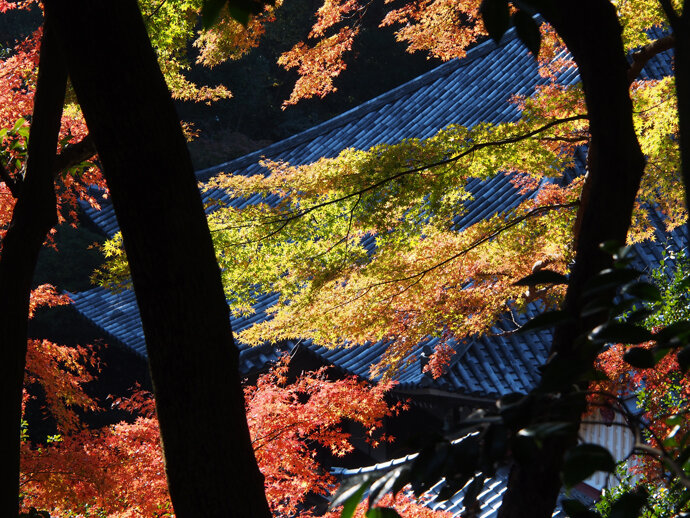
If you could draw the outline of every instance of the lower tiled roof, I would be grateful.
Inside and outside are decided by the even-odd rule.
[[[499,322],[491,334],[470,338],[460,343],[450,342],[456,351],[448,371],[436,380],[423,371],[425,356],[439,342],[439,338],[429,338],[418,345],[401,363],[393,377],[398,383],[397,390],[431,388],[470,396],[485,397],[495,397],[514,392],[527,392],[539,381],[538,366],[543,364],[548,356],[552,333],[545,331],[520,335],[501,331]],[[375,379],[370,370],[383,356],[390,343],[382,342],[346,348],[327,349],[307,342],[303,345],[327,362],[349,373],[368,379]],[[514,329],[516,324],[505,319],[508,329]],[[529,314],[536,315],[539,309],[534,304]],[[519,321],[523,323],[529,318],[523,315]]]
[[[538,368],[547,359],[552,336],[549,330],[520,334],[510,332],[542,310],[533,303],[524,315],[505,315],[487,334],[469,338],[461,342],[449,342],[457,350],[447,372],[437,380],[423,372],[424,355],[438,343],[439,338],[429,338],[418,345],[401,363],[394,376],[400,390],[430,388],[470,396],[493,398],[513,392],[527,392],[540,380]],[[128,291],[115,293],[102,288],[96,288],[86,292],[70,295],[77,310],[119,342],[145,356],[145,342],[134,292]],[[327,349],[304,340],[301,345],[323,360],[347,373],[374,380],[378,378],[371,373],[371,366],[379,362],[390,343],[385,341],[359,346]],[[659,264],[665,249],[678,251],[689,243],[687,228],[683,226],[668,234],[659,232],[656,242],[646,242],[636,245],[637,267],[648,271]],[[290,342],[275,348],[267,344],[253,349],[239,342],[243,373],[260,370],[294,344]],[[233,331],[240,332],[255,322],[268,318],[266,311],[278,301],[278,295],[272,294],[260,297],[252,315],[232,319]],[[667,264],[673,262],[672,257],[666,257]]]
[[[119,344],[125,346],[145,358],[147,354],[143,330],[135,294],[130,290],[115,292],[102,288],[96,288],[82,293],[68,293],[76,310],[96,325]],[[243,375],[259,372],[275,362],[283,353],[291,348],[293,344],[267,345],[252,347],[237,342],[240,353],[240,370]],[[260,310],[247,318],[231,318],[233,331],[240,331],[250,325],[257,318],[266,319],[266,314]],[[259,303],[264,309],[276,303],[277,295],[260,296]]]
[[[485,480],[483,490],[478,494],[479,512],[476,518],[496,518],[506,491],[509,471],[509,467],[502,467],[497,470],[495,477]],[[453,518],[462,518],[465,511],[463,500],[469,483],[464,487],[446,500],[439,500],[438,496],[445,484],[445,480],[441,480],[422,496],[420,500],[425,506],[437,511],[444,511],[450,513]],[[409,463],[415,459],[418,454],[413,454],[370,466],[352,469],[336,468],[331,468],[331,474],[342,480],[355,476],[369,474],[383,474],[395,468]],[[553,517],[565,517],[564,513],[559,507],[553,512]]]

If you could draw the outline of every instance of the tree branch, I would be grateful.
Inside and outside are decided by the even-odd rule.
[[[67,146],[56,156],[53,163],[53,172],[56,177],[61,172],[74,166],[86,160],[95,155],[97,151],[91,137],[88,135],[78,142]],[[4,166],[0,161],[0,180],[6,184],[12,195],[16,200],[20,197],[22,190],[22,180],[12,178]]]
[[[61,153],[56,156],[54,163],[54,173],[57,174],[62,171],[83,162],[96,154],[97,152],[96,148],[89,134],[87,136],[77,143],[66,146]]]
[[[657,55],[674,47],[675,45],[675,36],[669,35],[652,42],[633,54],[632,58],[633,62],[628,70],[628,80],[631,83],[637,78],[648,61]]]
[[[529,132],[500,140],[480,143],[474,145],[465,151],[447,159],[442,160],[400,172],[374,183],[360,190],[341,197],[336,199],[323,202],[297,212],[287,217],[284,221],[289,221],[300,217],[320,208],[349,199],[356,196],[360,196],[389,182],[407,175],[420,173],[428,169],[434,168],[453,163],[484,148],[504,145],[518,142],[525,140],[562,123],[571,122],[578,120],[586,119],[587,115],[577,115],[573,116],[554,120],[544,125]]]
[[[514,218],[492,232],[475,241],[467,247],[457,253],[434,265],[419,272],[402,278],[392,279],[371,285],[369,287],[374,287],[385,284],[415,279],[424,276],[434,270],[468,253],[482,244],[494,238],[505,231],[532,217],[542,215],[552,210],[567,208],[571,208],[579,205],[579,200],[573,202],[542,206],[531,210],[521,216]]]
[[[286,216],[268,219],[260,223],[267,225],[280,222],[281,227],[258,240],[260,241],[272,236],[284,228],[290,222],[317,210],[355,197],[360,197],[364,194],[388,183],[408,175],[421,173],[426,170],[431,169],[456,162],[464,157],[484,148],[516,143],[534,136],[560,124],[587,119],[587,115],[582,114],[553,120],[546,124],[526,133],[517,135],[503,139],[475,144],[463,152],[449,158],[396,173],[361,189],[331,200],[325,201],[294,212],[288,212]],[[235,227],[225,226],[212,230],[214,232],[235,228],[242,228],[250,225],[240,225]]]
[[[579,200],[567,203],[550,205],[538,207],[524,214],[509,221],[492,232],[475,241],[467,247],[455,254],[425,269],[413,274],[403,277],[391,279],[371,284],[363,288],[363,291],[358,295],[344,302],[338,304],[327,309],[326,312],[334,310],[357,300],[368,293],[372,289],[379,286],[401,282],[409,281],[413,281],[400,292],[391,296],[390,299],[403,293],[422,280],[430,272],[468,253],[482,244],[492,239],[497,236],[502,232],[532,217],[542,215],[550,211],[565,208],[570,208],[579,205]]]
[[[2,163],[0,161],[0,180],[6,184],[12,195],[15,199],[19,198],[21,191],[21,184],[11,177],[9,173]]]

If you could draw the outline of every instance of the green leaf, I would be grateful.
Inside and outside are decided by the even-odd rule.
[[[526,11],[518,10],[513,16],[513,22],[518,36],[535,58],[536,59],[539,54],[541,42],[541,34],[538,26],[533,18]]]
[[[220,12],[228,0],[204,0],[201,11],[202,25],[204,29],[209,29],[215,24],[219,17]]]
[[[611,290],[622,286],[635,280],[640,276],[641,272],[633,269],[625,268],[627,269],[607,269],[600,272],[588,281],[585,284],[582,297],[588,297],[603,292],[601,291]]]
[[[589,333],[588,338],[594,342],[601,343],[612,343],[635,344],[646,342],[655,339],[650,331],[644,328],[625,322],[609,322],[595,328],[592,332]]]
[[[682,466],[687,473],[688,469],[687,462],[690,457],[690,447],[686,447],[681,450],[681,451],[676,460],[676,463]]]
[[[677,353],[677,359],[680,367],[683,372],[687,372],[690,367],[690,346],[686,346]]]
[[[595,368],[588,369],[583,375],[582,378],[583,381],[604,381],[609,380],[608,375],[603,371],[599,369]]]
[[[655,338],[659,343],[671,343],[675,342],[681,344],[687,342],[690,337],[690,322],[686,321],[680,321],[668,326],[656,333]]]
[[[565,456],[561,476],[566,487],[572,487],[586,479],[598,471],[613,472],[615,468],[615,462],[609,451],[605,448],[596,444],[585,443],[576,446],[568,451]]]
[[[613,240],[602,242],[599,246],[602,250],[608,253],[617,261],[627,259],[629,258],[633,251],[633,246],[621,246],[620,242]]]
[[[507,0],[483,0],[479,8],[482,19],[489,36],[498,44],[504,34],[508,29],[510,25],[510,14]]]
[[[457,474],[446,479],[446,482],[440,490],[438,494],[437,501],[443,501],[449,499],[464,487],[465,487],[472,477],[466,474]]]
[[[530,286],[542,284],[551,284],[555,285],[560,284],[568,284],[568,277],[560,273],[550,270],[543,269],[545,270],[539,270],[521,279],[514,283],[515,286]]]
[[[19,118],[15,123],[15,124],[12,130],[11,131],[16,133],[25,123],[27,121],[23,118]]]
[[[626,351],[623,357],[624,361],[634,367],[642,369],[653,368],[656,364],[656,356],[652,350],[640,347],[632,347]]]
[[[612,302],[610,297],[602,296],[604,297],[598,297],[591,300],[584,305],[579,314],[583,317],[588,317],[605,312],[607,312],[611,310],[615,311],[615,307]]]
[[[504,461],[508,453],[510,433],[509,429],[504,423],[491,423],[486,429],[483,440],[484,452],[484,459],[492,463]]]
[[[563,421],[556,421],[552,422],[539,423],[522,429],[517,434],[521,436],[530,437],[540,440],[550,437],[567,434],[577,430],[577,428],[574,423]]]
[[[422,449],[417,457],[413,461],[410,472],[410,479],[414,493],[419,496],[444,476],[444,469],[448,460],[451,449],[451,445],[446,439],[433,443]],[[467,441],[461,441],[459,444],[465,443]]]
[[[644,323],[650,316],[654,314],[654,311],[648,308],[643,308],[634,311],[628,314],[625,319],[627,323],[634,324]]]
[[[402,518],[395,509],[386,507],[387,508],[378,507],[367,509],[365,514],[366,518]]]
[[[528,396],[518,393],[513,393],[502,397],[497,402],[497,407],[500,415],[504,423],[510,426],[515,423],[524,423],[525,415],[528,415],[533,400]]]
[[[561,506],[566,513],[570,518],[600,518],[600,515],[589,509],[589,508],[579,501],[574,499],[562,499],[561,502]]]
[[[572,318],[565,311],[557,310],[555,311],[545,312],[536,316],[523,325],[518,331],[518,333],[524,333],[530,331],[552,327],[565,323],[571,322]]]
[[[471,435],[451,445],[451,462],[449,463],[455,474],[462,476],[469,476],[468,480],[474,476],[478,469],[481,455],[481,442],[480,435]],[[441,478],[435,478],[436,481]]]
[[[665,419],[664,422],[667,426],[672,427],[679,426],[683,424],[684,424],[685,420],[684,416],[676,414]]]
[[[475,477],[466,489],[465,494],[463,500],[463,505],[465,509],[473,509],[475,505],[477,499],[484,486],[485,477],[482,475]]]
[[[542,454],[542,452],[534,439],[530,437],[516,436],[512,442],[512,452],[517,462],[528,463],[532,461],[536,457]]]
[[[371,508],[379,502],[381,498],[393,490],[396,485],[397,479],[407,471],[410,469],[409,465],[405,466],[400,466],[394,470],[390,471],[374,482],[371,486],[369,494],[369,507]]]
[[[496,404],[499,410],[507,406],[514,405],[523,401],[526,396],[524,393],[514,392],[500,397],[496,402]]]
[[[341,513],[341,518],[351,518],[357,506],[362,500],[365,493],[374,481],[373,477],[367,476],[362,477],[353,477],[342,484],[336,493],[329,507],[330,511],[341,505],[344,507]]]
[[[658,287],[652,283],[641,281],[636,282],[623,286],[622,293],[630,295],[646,301],[652,301],[656,302],[662,300],[662,295]]]
[[[640,516],[640,514],[647,501],[648,495],[646,491],[643,487],[638,487],[637,489],[631,492],[624,493],[612,506],[610,511],[609,518],[634,518]]]

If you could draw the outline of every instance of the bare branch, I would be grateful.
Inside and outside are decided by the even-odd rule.
[[[675,45],[675,36],[670,35],[658,39],[652,42],[633,54],[633,61],[628,71],[628,80],[631,83],[637,78],[648,61],[657,55],[674,47]]]

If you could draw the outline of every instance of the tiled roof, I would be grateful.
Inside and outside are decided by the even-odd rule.
[[[68,293],[73,302],[74,307],[84,316],[91,321],[118,343],[132,349],[141,356],[146,357],[146,346],[137,303],[134,292],[130,290],[125,290],[117,293],[103,288],[96,288],[82,293]],[[286,349],[266,344],[258,347],[250,347],[241,343],[237,343],[240,353],[240,366],[242,374],[249,374],[263,369],[267,364],[275,362]],[[239,331],[248,327],[257,320],[266,318],[265,308],[272,306],[277,301],[277,295],[265,295],[259,299],[257,312],[249,318],[231,318],[232,330]]]
[[[483,489],[476,498],[480,509],[477,518],[495,518],[501,505],[503,497],[506,491],[509,471],[509,467],[502,467],[497,470],[495,477],[485,480]],[[464,510],[463,501],[468,484],[446,500],[439,500],[438,496],[445,483],[443,479],[423,494],[420,500],[426,506],[436,511],[447,511],[454,518],[462,518]],[[372,474],[380,476],[398,467],[412,462],[418,455],[417,453],[369,466],[352,469],[332,468],[331,473],[341,480],[345,480],[351,477]],[[554,512],[553,517],[562,517],[566,515],[558,507]]]
[[[449,124],[472,126],[480,122],[503,122],[518,119],[519,109],[509,101],[515,94],[530,95],[537,85],[545,85],[550,81],[540,76],[534,59],[510,31],[498,46],[490,40],[470,50],[464,59],[450,61],[394,89],[310,129],[255,152],[225,163],[198,172],[196,177],[203,181],[221,172],[252,175],[267,171],[259,165],[260,159],[283,160],[295,165],[310,163],[322,157],[333,157],[346,148],[366,149],[378,143],[394,144],[406,138],[428,138]],[[106,199],[100,212],[85,205],[85,211],[92,221],[108,235],[114,234],[118,229],[112,205]],[[559,80],[564,84],[574,84],[579,80],[576,70],[570,68]],[[226,193],[220,191],[205,193],[206,198],[227,199]],[[487,206],[486,211],[496,212],[500,205],[497,200],[495,209]]]
[[[334,156],[347,147],[364,149],[381,142],[394,143],[406,138],[425,138],[451,123],[470,126],[481,121],[507,121],[516,119],[520,112],[508,100],[515,94],[529,95],[537,86],[548,81],[539,76],[535,62],[511,31],[504,38],[500,46],[488,41],[471,50],[465,59],[451,61],[403,85],[315,127],[256,152],[198,173],[198,178],[203,181],[222,171],[250,175],[265,172],[258,162],[263,158],[288,161],[293,164],[305,164],[324,156]],[[551,336],[548,332],[520,335],[502,333],[516,326],[507,316],[489,334],[455,345],[457,351],[450,369],[441,379],[433,380],[421,372],[420,357],[424,345],[434,346],[437,340],[431,339],[424,343],[406,359],[407,366],[396,375],[401,388],[432,388],[491,398],[509,392],[529,390],[538,380],[537,368],[546,358]],[[144,355],[145,350],[142,330],[134,295],[128,292],[114,294],[99,288],[72,296],[76,309],[121,343]],[[475,198],[465,206],[466,212],[458,221],[458,228],[463,228],[494,214],[514,207],[531,194],[521,194],[513,187],[508,176],[500,173],[488,181],[473,180],[468,186]],[[305,341],[304,347],[347,372],[369,378],[369,367],[381,357],[387,344],[379,343],[357,348],[324,349]],[[118,230],[112,207],[106,200],[101,211],[86,208],[88,216],[106,233],[111,235]],[[266,316],[265,310],[275,303],[276,297],[269,295],[260,300],[251,318],[233,319],[233,329],[237,331]],[[273,357],[268,348],[256,353],[240,343],[245,373]],[[234,207],[253,203],[252,199],[230,200],[223,191],[204,192],[205,199],[223,199]],[[671,74],[670,61],[662,56],[648,63],[655,75]],[[656,264],[660,251],[656,245],[639,248],[644,264]],[[560,82],[571,84],[578,81],[577,73],[572,69],[562,75]],[[576,174],[583,169],[584,155],[582,149],[576,159]],[[687,233],[679,237],[686,242]]]
[[[598,444],[609,448],[617,462],[626,459],[633,450],[634,438],[620,414],[616,414],[614,425],[607,425],[598,416],[591,421],[582,425],[580,429],[581,442]],[[481,507],[477,518],[492,518],[496,517],[507,487],[509,466],[498,467],[496,475],[485,481],[484,487],[476,499]],[[455,518],[461,518],[464,510],[463,501],[468,484],[446,500],[441,500],[437,497],[445,484],[445,480],[441,480],[420,497],[420,501],[433,510],[449,512]],[[369,466],[355,468],[331,468],[331,473],[342,481],[352,477],[371,474],[379,477],[392,470],[411,463],[418,457],[418,452]],[[584,482],[596,492],[610,484],[615,484],[617,479],[599,471]],[[567,497],[580,499],[584,503],[591,503],[589,497],[575,488]],[[556,517],[566,516],[558,506],[552,515]],[[453,441],[454,444],[463,441],[466,437]]]

